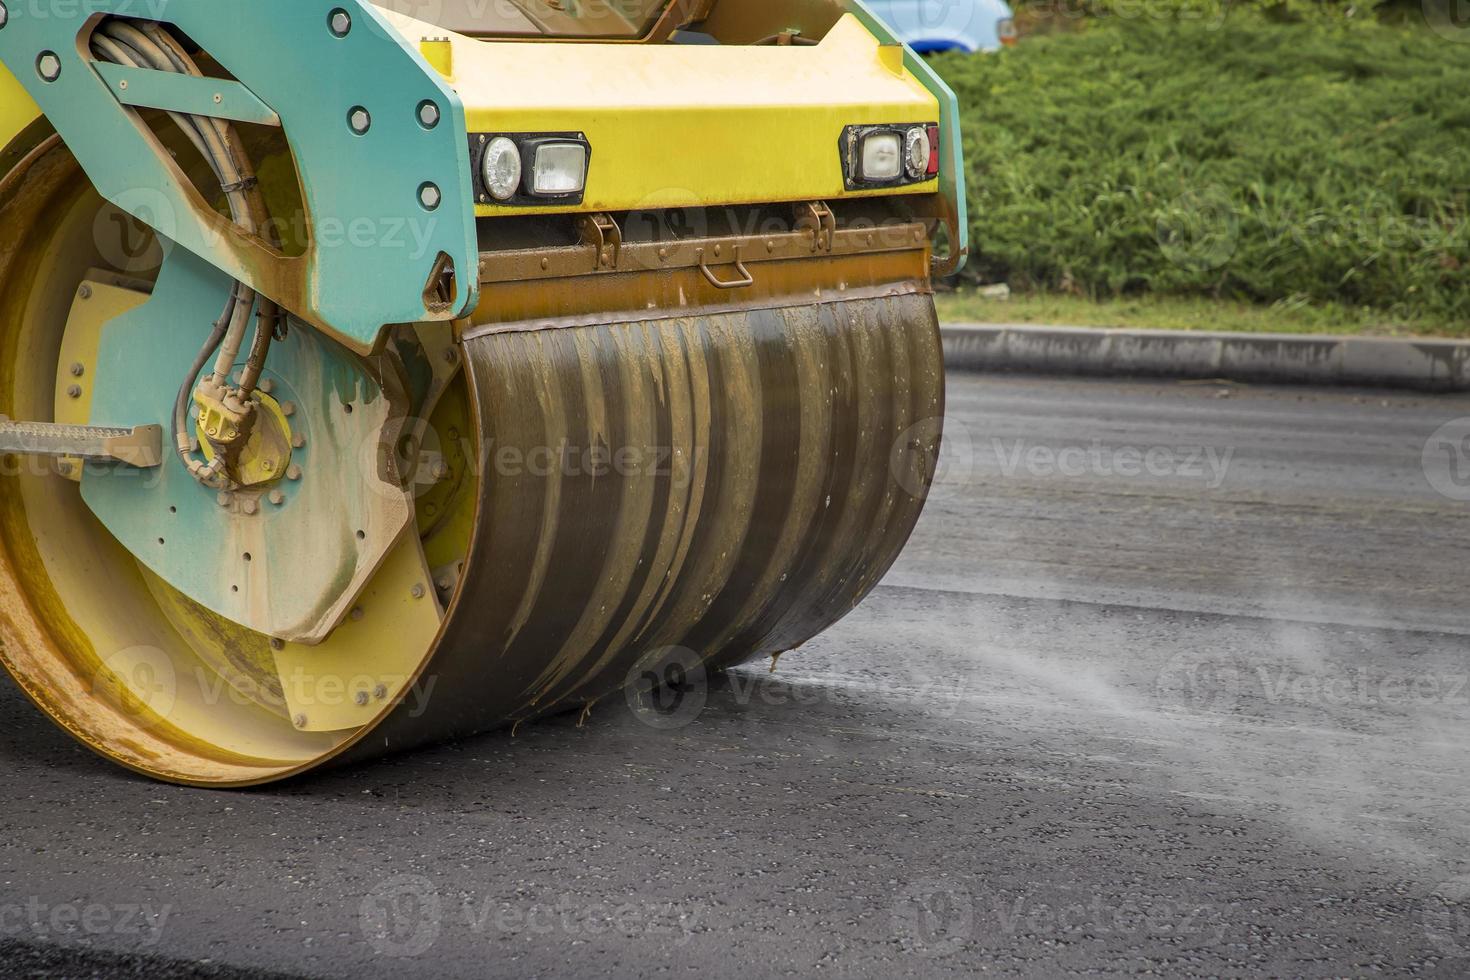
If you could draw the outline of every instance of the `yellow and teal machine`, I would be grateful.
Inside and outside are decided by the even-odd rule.
[[[917,520],[938,453],[944,382],[930,282],[965,261],[967,224],[954,96],[856,0],[367,1],[363,0],[109,0],[41,6],[0,0],[0,658],[25,692],[67,731],[108,757],[160,780],[236,787],[509,724],[796,648],[856,606],[895,559]]]

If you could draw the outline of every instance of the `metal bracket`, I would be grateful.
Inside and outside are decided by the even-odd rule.
[[[162,464],[162,428],[158,424],[124,428],[29,422],[14,422],[0,415],[0,452],[60,458],[77,458],[94,461],[120,463],[139,468],[153,468]]]
[[[832,251],[837,229],[835,216],[828,205],[823,202],[807,202],[797,205],[797,213],[796,228],[809,232],[813,236],[812,251]]]
[[[623,240],[621,230],[613,218],[605,213],[594,213],[582,217],[579,222],[582,238],[582,244],[593,246],[596,251],[595,269],[616,269],[620,258]]]
[[[279,116],[246,87],[237,81],[212,78],[201,78],[179,73],[137,68],[95,61],[93,65],[119,103],[127,106],[152,108],[277,127],[281,125]]]

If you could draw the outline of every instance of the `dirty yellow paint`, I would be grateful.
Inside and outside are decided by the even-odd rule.
[[[89,278],[78,288],[67,323],[57,364],[54,405],[55,421],[62,424],[89,425],[94,383],[98,369],[98,351],[104,326],[113,318],[135,309],[147,301],[147,293],[120,287]],[[57,471],[71,481],[80,483],[82,472],[80,460],[62,460]]]
[[[0,64],[0,150],[4,149],[12,140],[28,126],[41,116],[40,109],[21,85],[3,64]]]
[[[488,41],[457,35],[388,13],[406,37],[445,36],[453,52],[453,86],[464,101],[470,133],[582,132],[592,147],[585,202],[550,210],[612,211],[936,193],[937,179],[897,189],[847,191],[838,144],[845,126],[864,124],[935,123],[939,117],[938,101],[893,56],[855,17],[845,14],[818,46],[711,46],[586,43],[559,45],[536,41]],[[544,211],[548,209],[505,207],[482,202],[476,212],[484,217]]]

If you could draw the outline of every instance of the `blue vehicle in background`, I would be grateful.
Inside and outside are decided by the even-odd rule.
[[[866,5],[894,29],[895,34],[918,52],[957,50],[968,52],[993,51],[1016,42],[1017,34],[1012,11],[1006,0],[866,0]]]

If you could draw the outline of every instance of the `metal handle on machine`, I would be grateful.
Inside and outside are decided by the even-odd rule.
[[[735,255],[734,267],[742,278],[735,281],[721,281],[709,267],[704,252],[700,253],[700,269],[707,281],[717,288],[726,290],[747,287],[754,284],[754,278],[741,259],[737,248]]]
[[[162,464],[162,427],[157,425],[122,428],[12,421],[0,414],[0,452],[51,457],[68,457],[109,462],[117,462],[140,468],[153,468]]]

